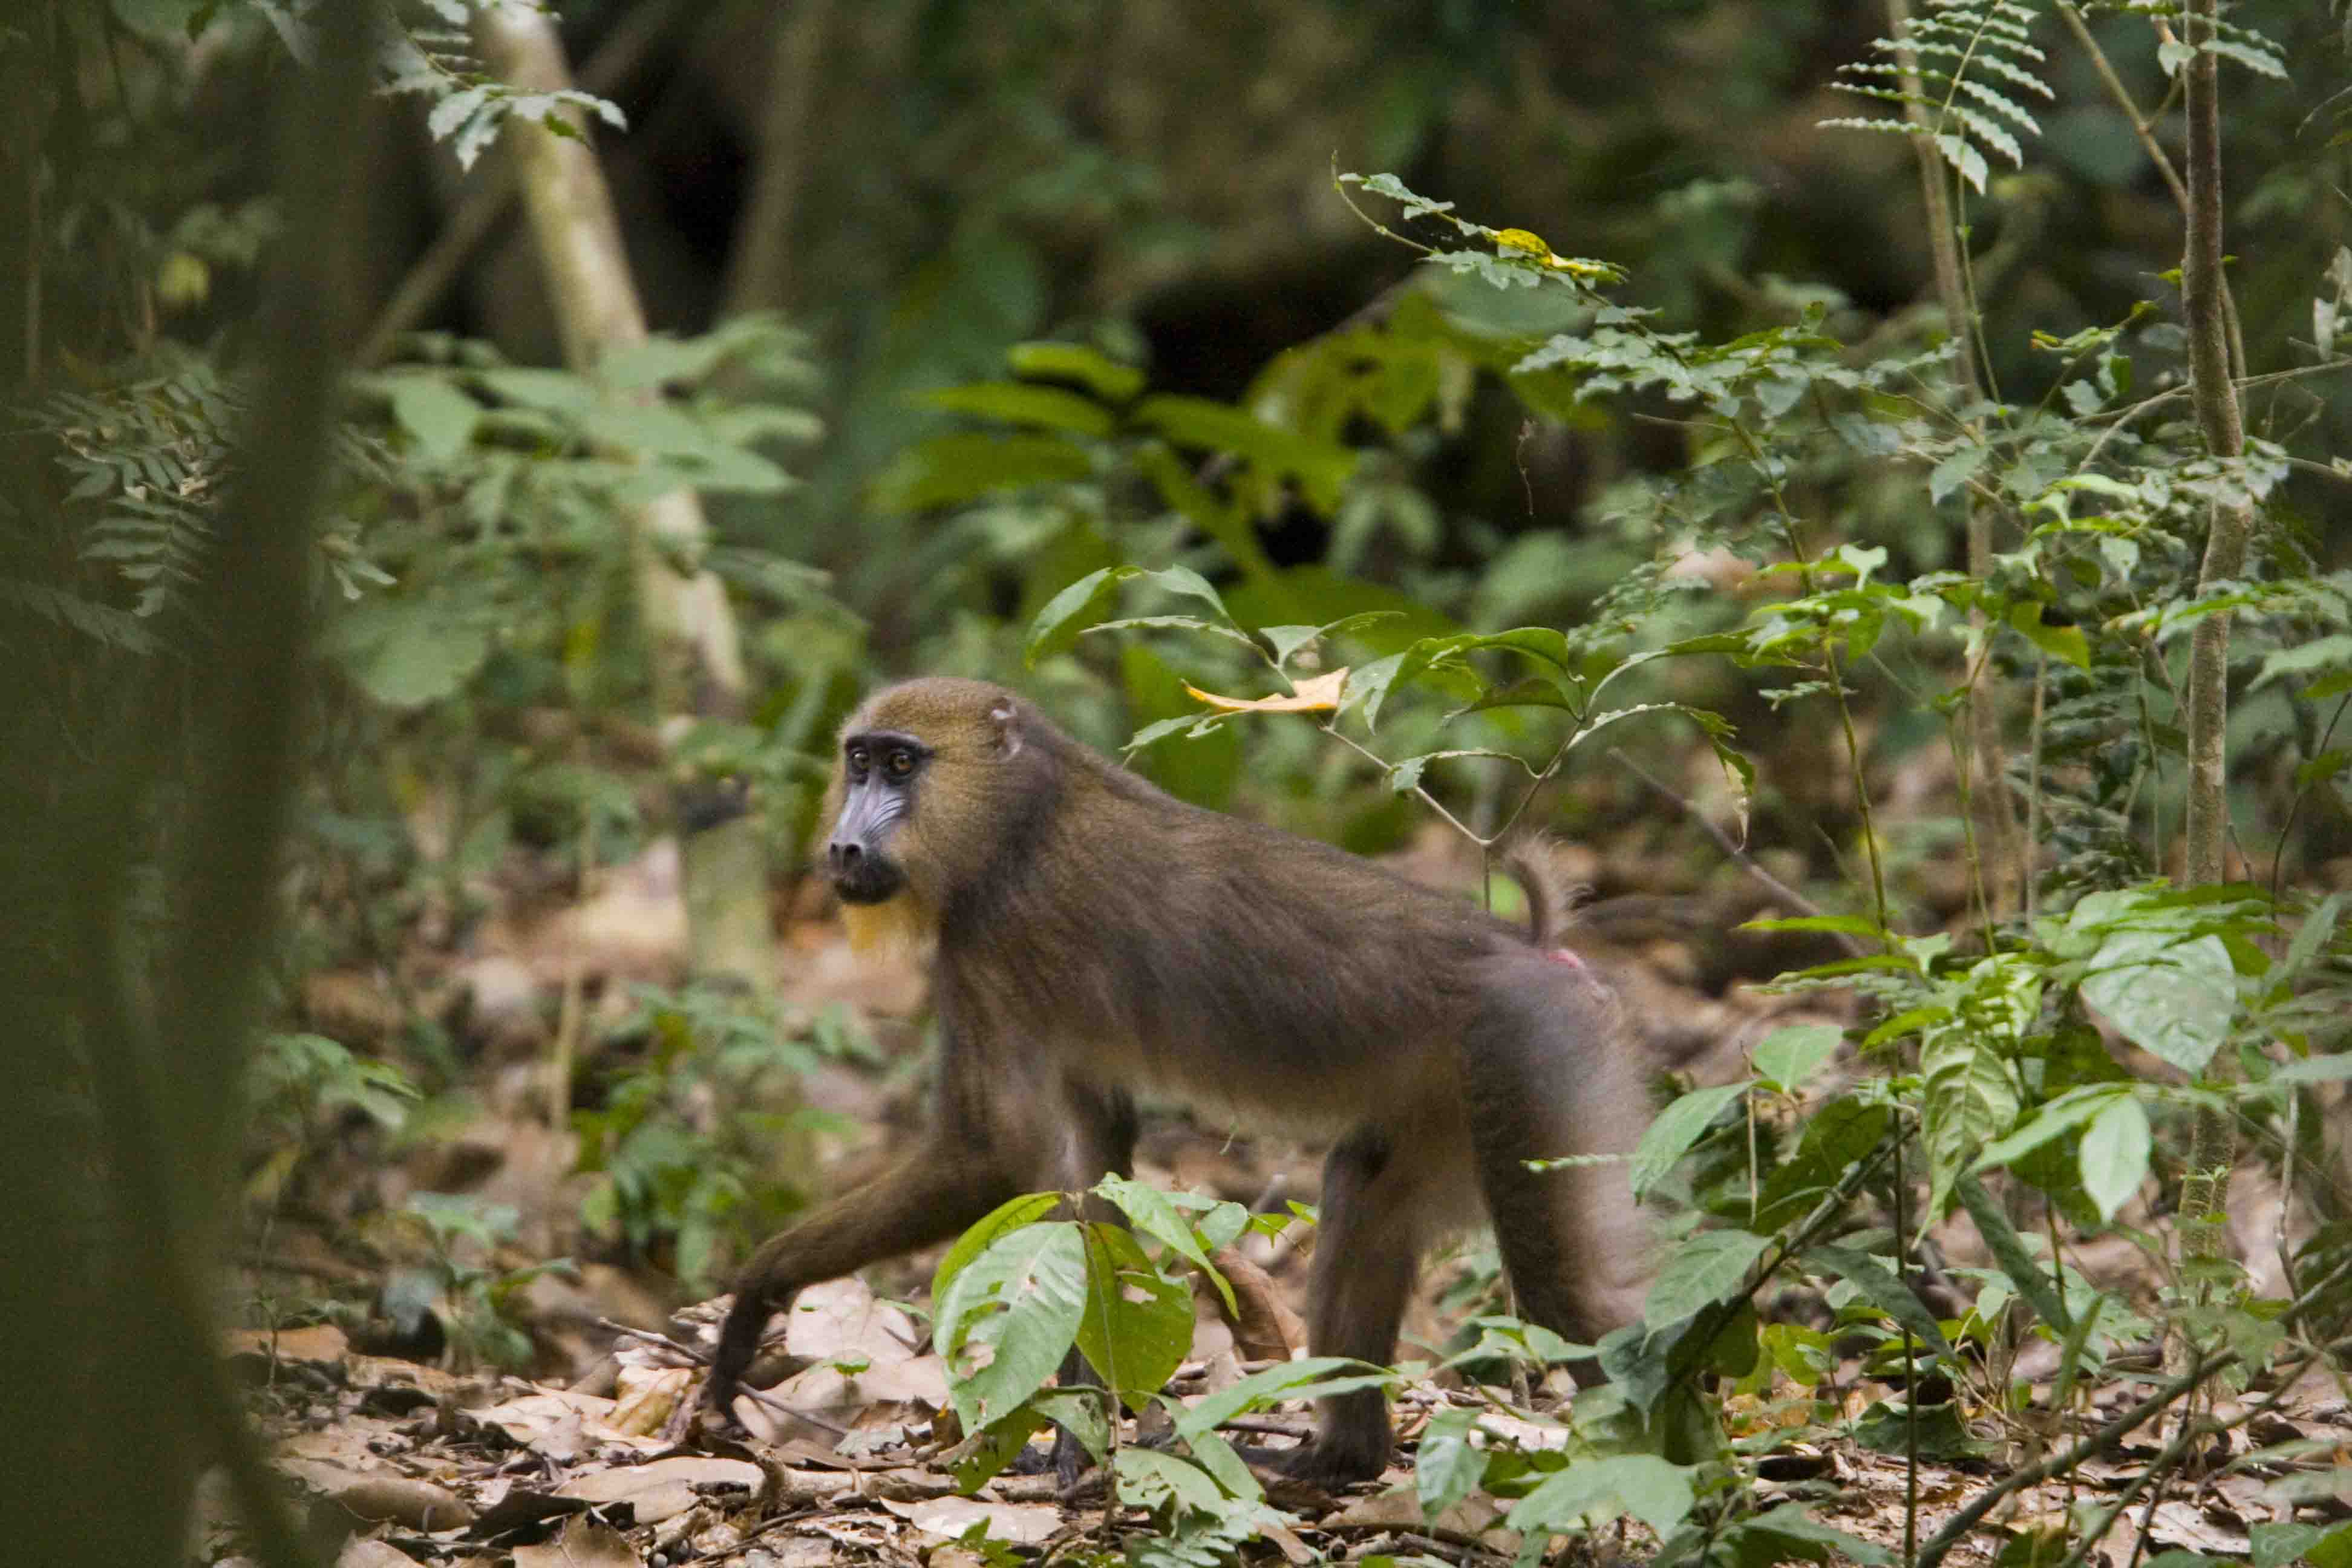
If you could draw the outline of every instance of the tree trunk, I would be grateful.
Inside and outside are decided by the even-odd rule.
[[[776,25],[756,172],[725,290],[725,309],[729,315],[761,310],[788,310],[793,304],[792,240],[809,163],[817,90],[835,9],[834,0],[794,0]]]
[[[533,125],[513,124],[504,139],[541,260],[568,365],[591,375],[606,353],[644,341],[647,331],[612,203],[585,125],[574,120],[576,137],[557,136]],[[746,705],[748,681],[733,617],[719,578],[698,565],[709,531],[698,497],[682,489],[631,511],[638,607],[654,652],[656,716],[665,737],[674,740],[693,718],[740,718]],[[728,977],[765,990],[772,979],[772,931],[768,912],[764,846],[740,795],[716,784],[688,784],[674,802],[681,848],[692,969],[699,975]],[[487,64],[507,82],[524,91],[552,92],[572,85],[560,41],[549,18],[538,12],[507,7],[483,13],[477,21],[477,40]]]

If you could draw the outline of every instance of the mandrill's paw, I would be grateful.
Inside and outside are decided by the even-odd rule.
[[[1293,1479],[1335,1494],[1352,1484],[1377,1479],[1388,1465],[1391,1454],[1389,1434],[1383,1429],[1377,1444],[1341,1434],[1328,1433],[1297,1447],[1277,1451],[1251,1449],[1246,1457]]]

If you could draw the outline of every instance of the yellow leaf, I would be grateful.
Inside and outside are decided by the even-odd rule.
[[[1349,670],[1343,667],[1312,679],[1297,682],[1293,694],[1252,700],[1223,696],[1202,691],[1186,682],[1185,690],[1196,700],[1223,711],[1240,712],[1329,711],[1336,709]]]
[[[1549,262],[1554,258],[1551,248],[1544,239],[1530,231],[1516,228],[1508,228],[1496,232],[1492,237],[1499,249],[1516,251],[1530,255]]]

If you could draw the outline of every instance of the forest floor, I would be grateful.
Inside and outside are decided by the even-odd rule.
[[[244,1262],[248,1321],[300,1321],[304,1300],[378,1293],[396,1260],[354,1237],[366,1212],[394,1210],[413,1192],[466,1192],[516,1211],[508,1239],[467,1250],[469,1268],[520,1271],[501,1307],[532,1343],[531,1378],[463,1366],[446,1344],[405,1345],[379,1323],[239,1329],[228,1348],[284,1473],[307,1505],[349,1531],[341,1568],[397,1568],[412,1563],[617,1568],[691,1562],[759,1568],[843,1562],[1003,1568],[1003,1542],[1024,1557],[1116,1545],[1144,1516],[1109,1510],[1097,1476],[1064,1497],[1052,1475],[999,1477],[965,1498],[943,1466],[946,1377],[920,1320],[898,1303],[919,1299],[935,1254],[803,1292],[783,1334],[785,1381],[740,1405],[749,1438],[715,1439],[698,1415],[706,1357],[725,1300],[684,1304],[664,1274],[617,1261],[582,1230],[576,1134],[546,1124],[544,1060],[567,992],[623,1007],[628,981],[672,979],[682,952],[671,857],[658,847],[600,879],[591,897],[498,920],[437,980],[463,994],[474,1047],[471,1117],[436,1137],[333,1151],[261,1229]],[[1990,1484],[2146,1395],[2156,1359],[2079,1389],[2065,1417],[2002,1415],[1981,1389],[1950,1389],[1943,1419],[1920,1419],[1917,1465],[1859,1345],[1821,1387],[1732,1398],[1726,1425],[1761,1477],[1760,1506],[1803,1501],[1819,1520],[1901,1555],[1907,1526],[1922,1541]],[[1701,1084],[1740,1076],[1745,1047],[1775,1024],[1841,1016],[1834,995],[1772,994],[1754,984],[1787,956],[1724,952],[1738,911],[1677,912],[1652,899],[1597,909],[1580,944],[1619,984],[1642,1050]],[[2336,1515],[2352,1518],[2352,1411],[2339,1381],[2314,1375],[2206,1458],[2198,1481],[2149,1489],[2093,1557],[2120,1568],[2176,1550],[2280,1563],[2280,1470],[2336,1477]],[[1509,1417],[1450,1377],[1417,1379],[1396,1402],[1400,1458],[1381,1481],[1335,1497],[1267,1476],[1269,1500],[1295,1522],[1265,1534],[1265,1562],[1391,1556],[1506,1564],[1523,1546],[1484,1492],[1426,1519],[1415,1492],[1411,1440],[1447,1404],[1482,1408],[1490,1433],[1530,1447],[1564,1443],[1565,1427]],[[919,975],[851,958],[834,926],[805,908],[789,924],[780,971],[791,1007],[849,1006],[889,1047],[877,1062],[826,1064],[804,1086],[808,1101],[859,1132],[823,1141],[829,1189],[855,1177],[919,1112]],[[1200,1124],[1171,1110],[1151,1114],[1138,1162],[1144,1178],[1268,1208],[1316,1197],[1318,1150]],[[1281,1303],[1239,1331],[1202,1290],[1192,1353],[1171,1390],[1190,1396],[1230,1384],[1274,1348],[1296,1352],[1311,1232],[1297,1227],[1244,1253]],[[2030,1563],[2033,1542],[2084,1504],[2121,1494],[2170,1437],[2170,1425],[2144,1427],[2121,1452],[2012,1498],[1948,1560]],[[1494,1267],[1474,1240],[1433,1261],[1408,1320],[1400,1358],[1434,1362]],[[304,994],[310,1026],[347,1041],[392,1017],[379,981],[356,973],[316,976]],[[1964,1215],[1936,1231],[1939,1317],[1966,1310],[1968,1269],[1990,1262]],[[2230,1205],[2242,1255],[2256,1264],[2273,1248],[2278,1195],[2259,1169],[2243,1174]],[[2158,1282],[2139,1251],[2119,1240],[2086,1244],[2074,1260],[2101,1284],[2147,1301]],[[1646,1561],[1656,1542],[1622,1520],[1562,1548],[1564,1562]],[[200,1562],[234,1562],[241,1531],[209,1484],[192,1549]],[[2058,1372],[2054,1346],[2029,1337],[2011,1377],[2045,1385]],[[1431,847],[1403,859],[1411,874],[1463,886],[1460,861]],[[1826,1325],[1820,1299],[1784,1291],[1765,1310]],[[1255,1421],[1250,1440],[1308,1429],[1309,1411]],[[1555,1407],[1569,1387],[1558,1373],[1535,1403]],[[2232,1462],[2294,1443],[2292,1461]],[[530,1277],[528,1267],[559,1256],[584,1261]]]

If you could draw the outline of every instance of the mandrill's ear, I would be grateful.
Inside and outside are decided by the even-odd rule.
[[[993,754],[999,760],[1007,760],[1018,754],[1024,743],[1014,704],[1009,699],[999,700],[991,707],[988,716],[995,731]]]

